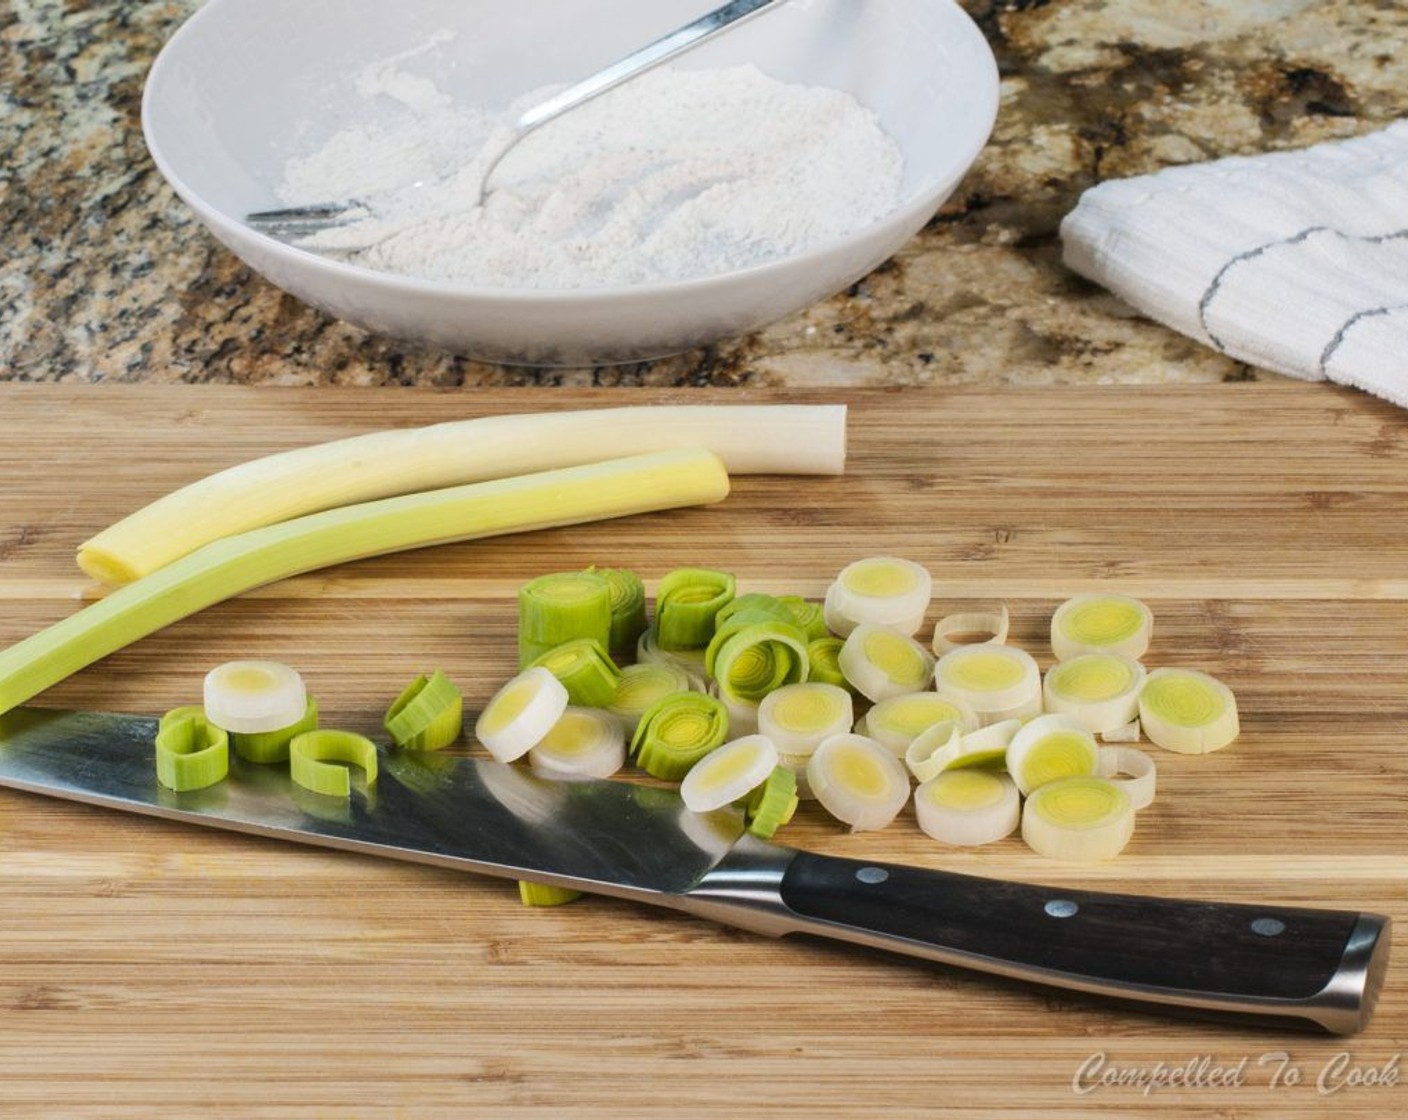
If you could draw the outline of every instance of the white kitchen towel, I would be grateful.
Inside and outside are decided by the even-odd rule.
[[[1066,265],[1110,289],[1145,314],[1236,359],[1295,377],[1331,380],[1360,387],[1408,408],[1408,119],[1371,135],[1294,151],[1169,168],[1155,174],[1103,183],[1085,192],[1061,226]]]

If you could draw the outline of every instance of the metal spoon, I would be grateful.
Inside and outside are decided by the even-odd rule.
[[[513,124],[508,136],[485,166],[477,201],[481,206],[489,192],[488,180],[506,156],[527,136],[550,121],[653,68],[696,47],[731,26],[757,14],[784,0],[735,0],[662,37],[524,112]],[[283,240],[292,241],[360,220],[375,212],[375,206],[363,199],[352,198],[341,202],[326,202],[248,213],[244,221],[255,230]],[[338,251],[351,251],[342,245]]]

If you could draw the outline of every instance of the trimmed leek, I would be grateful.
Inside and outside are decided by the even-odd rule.
[[[1150,672],[1139,694],[1139,715],[1142,728],[1151,741],[1166,749],[1185,754],[1209,753],[1228,745],[1239,734],[1239,719],[1235,696],[1225,684],[1210,675],[1192,669],[1162,668]]]
[[[794,771],[785,765],[779,764],[762,784],[753,790],[746,800],[745,817],[748,833],[765,840],[771,839],[779,828],[790,822],[799,804],[798,779]]]
[[[930,692],[915,692],[887,698],[875,704],[863,719],[864,731],[858,723],[856,731],[874,738],[902,758],[917,735],[936,724],[952,721],[965,733],[977,729],[977,717],[964,701]]]
[[[849,683],[862,695],[876,703],[890,697],[924,690],[930,682],[934,668],[934,659],[921,645],[899,632],[877,624],[859,623],[846,640],[837,660]]]
[[[170,712],[161,719],[155,740],[156,773],[160,784],[179,793],[203,789],[216,784],[227,776],[229,765],[229,740],[227,732],[209,722],[200,710],[187,707]]]
[[[657,588],[654,642],[660,649],[667,651],[702,649],[708,645],[713,635],[717,613],[734,598],[737,583],[731,574],[710,569],[676,569],[662,578]]]
[[[276,730],[256,733],[230,733],[230,743],[236,754],[247,761],[262,764],[286,762],[289,758],[289,748],[293,739],[300,735],[318,729],[319,711],[317,702],[311,695],[307,700],[302,716],[294,723]]]
[[[1123,850],[1134,832],[1135,814],[1128,794],[1107,780],[1093,777],[1071,777],[1043,785],[1029,794],[1023,810],[1021,827],[1023,838],[1034,851],[1046,857],[1071,862],[1088,862],[1111,858]]]
[[[544,667],[562,682],[568,693],[570,703],[581,707],[604,708],[614,700],[621,676],[620,671],[600,641],[584,638],[567,642],[538,657],[530,668]]]
[[[575,780],[610,777],[624,766],[626,754],[624,729],[614,716],[596,709],[569,706],[544,737],[528,751],[528,760],[531,768],[538,776],[554,780]]]
[[[613,625],[611,584],[599,572],[555,572],[533,579],[518,589],[518,647],[519,669],[526,668],[548,651],[577,639],[592,639],[608,649]]]
[[[810,641],[807,647],[808,663],[809,667],[808,680],[837,686],[851,690],[839,666],[839,654],[844,644],[843,639],[829,636]]]
[[[334,797],[350,796],[351,782],[348,766],[356,765],[364,771],[366,784],[372,786],[377,780],[377,749],[372,741],[356,733],[332,730],[319,730],[298,735],[289,746],[290,776],[295,783],[313,792]]]
[[[614,653],[634,651],[637,641],[647,628],[646,601],[643,582],[636,573],[627,569],[591,569],[607,582],[610,594],[611,616],[610,636],[606,647]]]
[[[646,662],[622,667],[615,695],[606,709],[620,721],[628,735],[633,734],[642,714],[658,701],[672,694],[694,690],[691,675],[677,665],[664,662]]]
[[[916,737],[904,755],[906,764],[918,781],[926,782],[948,769],[999,766],[1005,762],[1008,746],[1021,726],[1019,720],[1005,720],[963,734],[959,724],[947,722],[937,724]]]
[[[566,904],[576,900],[582,896],[582,892],[576,889],[560,887],[520,880],[518,886],[521,903],[528,907],[551,907]]]
[[[978,846],[1005,838],[1017,828],[1021,815],[1021,800],[1016,785],[1008,775],[977,769],[946,770],[917,788],[914,798],[917,823],[922,831],[940,842],[961,846]]]
[[[787,608],[796,624],[803,632],[809,643],[830,637],[825,621],[822,605],[799,596],[780,596],[777,601]]]
[[[927,570],[913,561],[887,556],[876,556],[853,562],[840,572],[828,593],[834,613],[857,624],[866,623],[890,627],[911,636],[917,632],[929,607],[932,589],[932,580]]]
[[[756,705],[777,688],[806,681],[808,676],[807,646],[801,631],[791,622],[764,621],[721,630],[718,643],[709,647],[711,657],[706,660],[722,698],[729,701],[740,701]]]
[[[959,647],[940,658],[934,670],[934,687],[939,694],[965,701],[978,716],[981,725],[1011,719],[1026,719],[1041,713],[1041,675],[1035,660],[1023,650],[992,642]]]
[[[881,829],[890,823],[908,801],[910,794],[909,777],[902,763],[876,741],[867,737],[846,733],[831,737],[822,743],[808,761],[806,772],[811,791],[829,813],[856,831]]]
[[[526,670],[505,684],[490,700],[481,713],[475,725],[475,736],[498,762],[507,763],[522,757],[545,736],[570,705],[567,689],[548,669],[539,667]]]
[[[946,616],[936,623],[933,633],[932,648],[936,656],[941,656],[965,645],[986,643],[1005,644],[1010,626],[1010,615],[1006,603],[1002,603],[996,611],[961,612]]]
[[[1142,601],[1128,596],[1108,594],[1083,594],[1066,601],[1054,613],[1051,624],[1051,646],[1057,660],[1066,660],[1082,653],[1099,652],[1119,654],[1137,660],[1147,651],[1152,631],[1152,612]]]
[[[642,453],[707,447],[735,473],[840,474],[845,464],[845,406],[647,406],[489,417],[397,431],[380,432],[278,454],[236,466],[188,486],[141,509],[79,546],[78,563],[91,577],[114,586],[144,576],[213,541],[315,512],[398,495],[592,464],[617,457],[623,447]]]
[[[695,812],[706,812],[721,808],[747,795],[767,781],[777,766],[779,757],[777,747],[766,735],[754,734],[735,739],[713,750],[693,765],[682,781],[679,792],[686,807]]]
[[[307,701],[304,683],[297,671],[280,662],[243,660],[225,663],[208,672],[203,685],[205,715],[214,725],[230,732],[253,733],[279,730],[296,722],[303,716]]]
[[[1094,776],[1100,772],[1100,749],[1092,733],[1076,718],[1060,714],[1050,714],[1035,718],[1020,728],[1013,737],[1006,750],[1006,767],[1022,793],[1028,795],[1041,786],[1064,778]]]
[[[1128,793],[1134,810],[1139,811],[1151,804],[1155,796],[1157,787],[1157,773],[1155,764],[1148,754],[1135,748],[1123,747],[1108,747],[1100,749],[1100,775]]]
[[[418,751],[435,751],[450,746],[460,737],[463,725],[463,701],[461,692],[439,669],[429,677],[419,675],[394,701],[384,717],[383,726],[396,745],[402,749]]]
[[[0,714],[11,709],[84,667],[142,637],[203,608],[264,584],[342,562],[423,546],[717,501],[727,495],[729,481],[718,458],[703,450],[661,453],[385,500],[331,510],[219,540],[106,597],[0,653]]]
[[[853,719],[852,695],[844,689],[831,685],[807,682],[782,687],[768,694],[761,702],[758,713],[758,730],[773,742],[781,753],[793,756],[808,756],[827,738],[850,730]]]
[[[1144,667],[1133,659],[1113,653],[1086,653],[1055,664],[1047,671],[1042,687],[1045,711],[1071,715],[1095,733],[1112,732],[1131,723],[1138,715],[1138,696],[1147,675]]]
[[[728,736],[729,718],[724,704],[716,698],[692,692],[666,697],[643,714],[631,742],[631,753],[639,766],[651,775],[666,781],[681,781],[695,763],[723,743]]]

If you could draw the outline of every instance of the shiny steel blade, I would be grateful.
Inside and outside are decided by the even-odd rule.
[[[522,767],[447,755],[381,751],[377,783],[345,799],[312,793],[293,783],[284,768],[245,762],[232,754],[230,776],[216,787],[176,794],[157,783],[154,758],[155,719],[121,715],[21,708],[0,717],[0,786],[190,823],[497,876],[526,879],[630,898],[684,892],[720,861],[744,830],[737,813],[691,814],[673,792],[619,781],[552,782],[539,779]]]

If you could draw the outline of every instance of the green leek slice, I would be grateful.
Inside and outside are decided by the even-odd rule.
[[[1209,674],[1190,669],[1162,668],[1149,673],[1139,694],[1139,713],[1142,729],[1151,741],[1168,750],[1186,754],[1208,753],[1222,748],[1234,740],[1239,732],[1239,719],[1235,696],[1225,684]]]
[[[507,682],[488,702],[475,723],[475,736],[498,762],[507,763],[522,757],[547,734],[566,710],[570,702],[567,689],[547,668],[538,667],[526,670]]]
[[[809,643],[830,637],[824,618],[822,604],[797,596],[779,596],[778,601],[791,613],[793,621],[801,630]]]
[[[275,731],[297,722],[304,712],[307,698],[304,683],[297,671],[282,663],[273,661],[240,660],[223,664],[209,671],[204,680],[204,708],[207,718],[215,725],[229,732],[252,733]]]
[[[932,692],[915,692],[887,698],[875,704],[863,719],[864,731],[858,723],[856,731],[874,738],[898,757],[903,757],[916,737],[935,724],[953,721],[965,733],[977,729],[978,723],[976,715],[964,701]]]
[[[835,686],[808,681],[782,687],[769,693],[761,702],[758,712],[758,730],[774,743],[780,753],[796,757],[810,755],[827,738],[850,730],[854,718],[851,694],[844,689]]]
[[[844,688],[853,692],[839,665],[839,655],[844,643],[843,639],[829,636],[809,641],[807,648],[809,670],[808,680]]]
[[[155,741],[156,768],[159,784],[178,792],[194,791],[217,784],[227,776],[229,765],[229,740],[227,732],[209,722],[200,710],[187,707],[166,714],[160,721]]]
[[[736,582],[731,574],[714,569],[675,569],[660,580],[656,597],[655,644],[667,651],[705,648],[713,636],[716,614],[735,596]]]
[[[718,698],[692,692],[677,694],[664,698],[643,714],[631,742],[631,753],[638,765],[652,776],[667,781],[680,782],[695,763],[724,742],[728,735],[729,721],[726,708]]]
[[[677,450],[332,509],[213,542],[87,606],[80,611],[0,653],[0,715],[84,667],[146,635],[199,610],[264,584],[351,560],[424,546],[718,501],[728,494],[728,479],[719,460],[709,452]]]
[[[614,716],[596,709],[569,706],[545,736],[528,751],[528,760],[531,768],[538,776],[554,780],[575,780],[610,777],[624,766],[626,754],[624,729]]]
[[[1037,788],[1027,797],[1022,816],[1022,836],[1033,850],[1046,857],[1071,862],[1089,862],[1111,858],[1123,850],[1134,832],[1135,814],[1128,794],[1107,780],[1093,777],[1072,777],[1048,783]]]
[[[801,631],[791,622],[764,621],[720,631],[721,643],[708,647],[713,654],[711,674],[715,679],[721,698],[757,705],[770,693],[781,687],[806,681],[808,676],[807,645]]]
[[[981,725],[1011,719],[1026,719],[1041,713],[1041,672],[1031,655],[1020,649],[993,642],[962,646],[942,656],[934,668],[934,687],[939,694],[965,701],[977,715]]]
[[[296,737],[289,746],[290,776],[295,783],[313,792],[334,797],[350,796],[351,783],[348,765],[358,766],[364,771],[366,784],[372,786],[377,780],[377,749],[372,741],[356,733],[333,730],[318,730],[304,733]]]
[[[898,631],[877,624],[859,623],[846,640],[838,657],[838,662],[849,683],[862,695],[875,702],[894,696],[921,691],[930,683],[934,667],[934,659],[921,645]]]
[[[606,647],[613,653],[628,653],[634,650],[640,637],[647,630],[646,599],[643,583],[639,575],[627,569],[591,569],[607,582],[610,595],[611,617],[610,636]]]
[[[247,761],[262,764],[286,762],[289,758],[289,748],[293,739],[300,735],[318,729],[319,711],[317,700],[310,696],[307,700],[302,717],[288,726],[271,731],[254,733],[230,733],[230,743],[236,754]]]
[[[397,746],[403,749],[419,751],[435,751],[450,746],[460,737],[463,725],[463,700],[461,692],[438,668],[430,677],[418,676],[393,702],[385,716],[383,726]]]
[[[1131,723],[1138,716],[1138,696],[1147,675],[1144,667],[1133,659],[1117,654],[1100,652],[1083,654],[1056,663],[1048,670],[1043,685],[1045,711],[1071,715],[1095,733],[1113,732]]]
[[[909,778],[902,763],[874,739],[848,733],[831,737],[822,743],[808,761],[806,772],[811,791],[829,813],[856,831],[880,829],[890,824],[910,798]]]
[[[658,701],[674,693],[703,690],[694,688],[694,681],[689,673],[677,665],[665,662],[644,662],[623,667],[614,697],[606,709],[621,722],[627,734],[633,734],[642,714]]]
[[[1147,652],[1152,632],[1152,612],[1142,601],[1128,596],[1108,594],[1082,594],[1067,600],[1054,613],[1051,624],[1051,646],[1057,661],[1066,660],[1082,653],[1101,652],[1118,654],[1137,660]]]
[[[760,734],[753,734],[732,740],[711,751],[692,766],[682,781],[679,792],[686,807],[695,812],[706,812],[721,808],[747,795],[767,781],[778,764],[778,750],[770,738]]]
[[[520,880],[518,884],[520,899],[523,905],[529,907],[551,907],[566,904],[576,900],[582,896],[582,892],[576,889],[560,887]]]
[[[1008,775],[979,769],[947,769],[917,788],[914,798],[917,823],[923,832],[941,842],[959,846],[978,846],[997,841],[1011,834],[1018,826],[1021,815],[1021,800],[1016,785]]]
[[[1016,732],[1006,750],[1006,767],[1023,795],[1030,795],[1032,791],[1050,782],[1071,777],[1096,776],[1100,770],[1100,749],[1091,731],[1080,721],[1068,715],[1048,714],[1033,719]]]
[[[763,784],[754,789],[747,799],[745,809],[745,816],[748,832],[762,839],[771,839],[779,828],[790,822],[799,804],[798,781],[795,772],[786,765],[778,764]]]
[[[554,573],[538,577],[520,587],[518,593],[518,645],[519,669],[526,668],[548,651],[577,639],[590,639],[609,649],[613,622],[611,584],[602,574],[592,571]]]
[[[943,617],[933,628],[932,649],[936,656],[941,656],[965,645],[986,643],[993,644],[1005,644],[1010,626],[1010,614],[1006,603],[1001,603],[996,610],[959,612]]]
[[[622,673],[600,642],[595,639],[577,639],[558,646],[539,657],[530,667],[547,668],[567,689],[570,703],[582,707],[605,708],[614,700]]]

